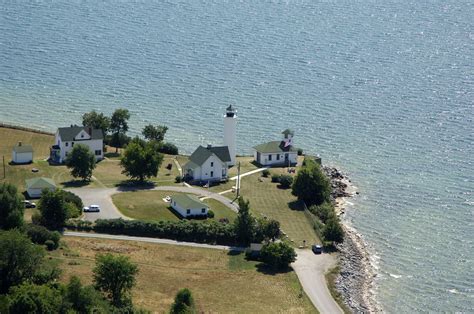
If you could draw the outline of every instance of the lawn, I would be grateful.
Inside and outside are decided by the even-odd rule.
[[[317,313],[302,289],[294,272],[267,274],[259,271],[256,262],[245,261],[243,254],[233,255],[225,251],[127,241],[78,239],[70,237],[63,237],[62,241],[66,248],[49,253],[52,258],[60,260],[63,271],[61,280],[66,283],[72,275],[80,277],[83,283],[91,284],[95,255],[99,253],[119,253],[130,257],[139,267],[136,286],[133,290],[133,301],[137,306],[160,313],[167,312],[178,290],[185,287],[189,288],[192,292],[199,312],[214,313]]]
[[[169,195],[180,194],[180,193],[164,191],[136,191],[130,192],[119,193],[112,196],[113,202],[122,213],[127,216],[135,219],[156,221],[165,220],[177,221],[180,219],[169,208],[169,203],[164,202],[162,199]],[[236,213],[232,211],[223,204],[213,199],[207,199],[203,201],[207,203],[215,214],[214,219],[226,218],[232,221],[236,218]]]
[[[262,178],[260,172],[243,178],[241,182],[241,196],[250,201],[250,205],[252,212],[261,217],[265,216],[279,221],[281,225],[281,229],[287,234],[291,242],[298,246],[305,240],[307,244],[320,243],[310,223],[305,216],[300,203],[296,199],[291,193],[291,189],[280,189],[277,183],[271,183],[271,175],[267,178]],[[271,168],[270,173],[281,173],[285,172],[284,168]],[[233,198],[234,194],[224,194],[225,197]]]
[[[7,163],[11,161],[12,151],[13,147],[20,141],[24,144],[29,144],[33,146],[34,154],[34,159],[44,159],[49,157],[49,150],[51,146],[54,142],[54,136],[50,135],[15,129],[0,127],[0,155],[5,156],[5,160]],[[3,175],[3,172],[0,173]]]

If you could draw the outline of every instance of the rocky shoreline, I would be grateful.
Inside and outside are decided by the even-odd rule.
[[[343,298],[345,304],[355,313],[378,313],[382,312],[380,305],[375,301],[375,297],[373,292],[374,286],[374,280],[376,276],[375,270],[370,261],[370,256],[368,252],[367,246],[361,236],[344,220],[345,206],[347,199],[352,196],[358,194],[348,178],[335,168],[329,167],[323,167],[325,174],[330,178],[332,189],[331,197],[335,204],[336,213],[341,217],[341,221],[345,232],[344,242],[337,247],[340,253],[340,273],[336,279],[336,288]]]

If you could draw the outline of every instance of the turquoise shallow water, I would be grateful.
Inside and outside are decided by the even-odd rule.
[[[79,123],[82,113],[95,109],[110,114],[116,107],[127,107],[132,113],[130,124],[135,135],[146,123],[162,123],[169,126],[168,139],[175,142],[189,153],[197,144],[221,143],[223,109],[231,102],[239,109],[238,148],[239,153],[250,153],[253,145],[278,137],[281,130],[288,127],[295,129],[297,145],[348,172],[360,193],[347,217],[369,243],[378,269],[377,298],[387,312],[433,311],[437,312],[474,311],[473,221],[474,205],[474,70],[474,4],[470,1],[239,1],[150,1],[103,3],[73,1],[65,2],[2,2],[0,8],[0,121],[53,130],[58,126]]]

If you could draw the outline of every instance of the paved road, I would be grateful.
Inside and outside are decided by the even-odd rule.
[[[115,194],[123,192],[136,191],[141,189],[118,187],[116,188],[72,188],[66,190],[73,192],[81,198],[85,206],[88,206],[92,204],[99,205],[101,209],[101,211],[97,213],[85,213],[83,220],[94,221],[98,219],[112,219],[117,218],[130,219],[122,214],[116,207],[113,202],[111,196]],[[238,206],[222,195],[198,188],[182,186],[159,186],[148,190],[154,190],[187,193],[196,194],[202,197],[212,198],[222,203],[235,212],[238,212]]]
[[[92,238],[107,239],[120,240],[142,242],[175,245],[193,247],[212,249],[226,250],[233,251],[238,251],[242,252],[246,248],[229,246],[217,245],[213,245],[190,242],[184,242],[167,239],[144,237],[128,236],[120,235],[100,234],[80,232],[71,232],[67,231],[63,233],[66,236],[86,238]]]
[[[328,313],[332,314],[339,313],[344,313],[336,302],[335,302],[330,293],[327,286],[324,274],[336,265],[336,258],[328,254],[315,255],[311,250],[296,250],[297,254],[297,260],[292,265],[302,285],[304,290],[309,297],[316,308],[323,314]]]

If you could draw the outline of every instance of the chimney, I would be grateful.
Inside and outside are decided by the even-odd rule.
[[[18,143],[18,146],[22,146],[22,142],[20,140]]]
[[[92,137],[92,129],[93,128],[89,127],[88,131],[90,132],[88,132],[91,137]]]
[[[209,149],[213,147],[211,146],[213,145],[209,144],[207,145],[207,149]]]

